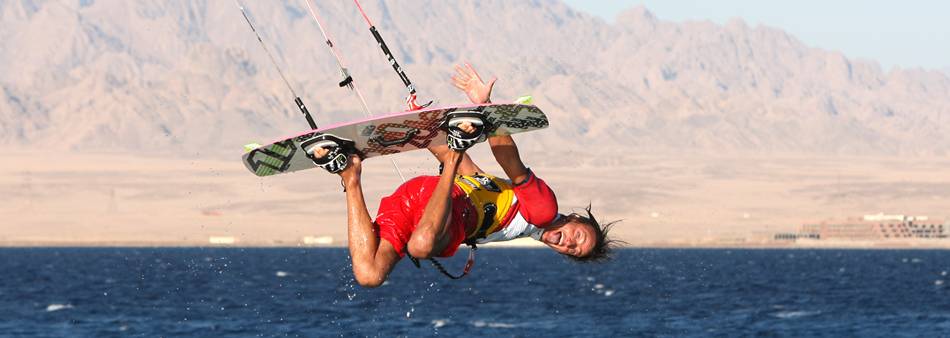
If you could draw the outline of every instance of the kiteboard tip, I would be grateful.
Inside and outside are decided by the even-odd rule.
[[[261,147],[263,145],[261,145],[257,143],[250,143],[244,145],[245,152],[249,152]]]

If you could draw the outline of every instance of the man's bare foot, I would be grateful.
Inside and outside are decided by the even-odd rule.
[[[345,151],[337,140],[319,139],[315,139],[311,141],[305,141],[301,145],[309,158],[313,161],[315,165],[324,169],[331,173],[338,173],[346,167],[348,161],[347,160]]]
[[[313,149],[313,154],[314,158],[322,158],[326,156],[329,152],[329,150],[325,148],[321,147],[318,147]]]
[[[476,127],[471,124],[473,123],[467,122],[461,122],[457,127],[464,132],[470,134],[476,132]]]

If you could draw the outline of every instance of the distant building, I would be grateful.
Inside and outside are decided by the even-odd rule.
[[[864,215],[863,218],[864,221],[875,222],[898,221],[896,222],[921,221],[928,221],[930,217],[924,216],[916,216],[894,215],[888,215],[881,213],[877,213],[879,214]]]
[[[905,222],[896,224],[892,223],[884,224],[879,224],[879,229],[885,238],[947,238],[949,234],[947,226],[940,224],[921,222]]]
[[[867,240],[877,239],[882,237],[875,229],[875,224],[863,221],[847,221],[843,222],[831,221],[827,221],[816,224],[806,224],[801,227],[801,232],[804,233],[818,234],[821,239],[844,239]]]
[[[237,241],[238,240],[234,237],[226,236],[212,236],[208,238],[208,243],[212,245],[234,245]]]
[[[886,215],[882,213],[874,215],[865,215],[861,218],[843,221],[825,221],[818,223],[806,224],[802,225],[799,233],[795,234],[782,233],[775,235],[774,240],[795,240],[800,238],[821,239],[866,240],[893,239],[941,239],[950,237],[950,220],[942,223],[925,216]]]
[[[303,244],[309,246],[328,245],[332,245],[334,241],[332,236],[307,236],[302,239]]]
[[[777,241],[795,241],[799,239],[820,239],[820,235],[816,233],[778,233],[774,235],[773,239]]]

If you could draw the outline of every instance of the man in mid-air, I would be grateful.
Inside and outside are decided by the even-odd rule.
[[[542,242],[557,252],[581,262],[606,260],[615,242],[606,236],[612,224],[600,225],[587,208],[585,214],[558,214],[556,197],[548,185],[523,163],[514,140],[509,136],[485,136],[487,121],[469,113],[455,116],[449,113],[443,126],[447,131],[447,144],[428,147],[442,165],[441,175],[416,177],[404,183],[392,195],[382,198],[375,221],[370,216],[364,198],[361,182],[361,160],[358,156],[336,152],[338,145],[328,141],[306,148],[318,165],[341,176],[346,196],[348,224],[348,242],[355,279],[363,287],[381,286],[397,262],[407,254],[416,259],[453,256],[461,245],[510,240],[529,236]],[[495,78],[485,84],[472,66],[456,66],[456,74],[452,77],[453,85],[464,92],[474,104],[489,103]],[[506,174],[507,179],[485,174],[465,152],[469,147],[487,139],[496,160]]]

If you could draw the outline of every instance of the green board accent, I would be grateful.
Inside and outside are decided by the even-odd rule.
[[[261,147],[263,145],[261,145],[257,143],[251,143],[244,145],[245,152],[249,152]]]

